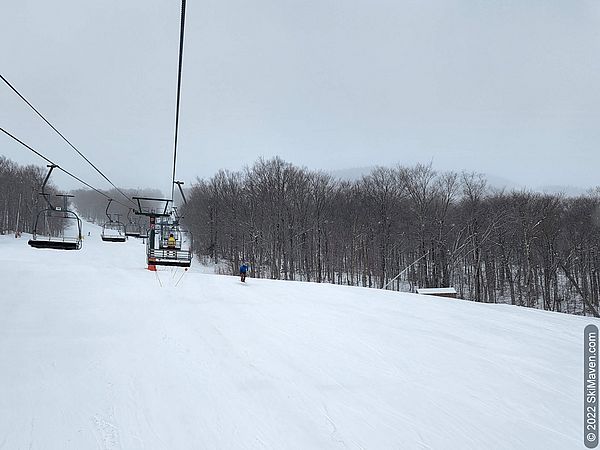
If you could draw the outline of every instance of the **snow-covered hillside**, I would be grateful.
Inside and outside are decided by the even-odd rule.
[[[591,319],[518,308],[349,287],[251,279],[244,285],[235,277],[204,274],[196,265],[176,285],[183,270],[166,268],[156,274],[145,270],[144,244],[131,238],[126,244],[101,243],[98,228],[85,223],[85,244],[79,253],[29,249],[26,238],[0,237],[0,449],[230,449],[234,448],[309,449],[345,448],[394,449],[566,449],[583,447],[582,381],[583,328]]]

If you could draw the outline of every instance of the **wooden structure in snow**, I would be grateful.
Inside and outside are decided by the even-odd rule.
[[[431,295],[435,296],[453,298],[457,298],[457,293],[454,287],[448,287],[446,288],[419,288],[416,290],[417,294],[426,295]]]

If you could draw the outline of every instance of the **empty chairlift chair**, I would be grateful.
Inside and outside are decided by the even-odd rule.
[[[117,221],[113,221],[104,223],[102,227],[101,237],[103,241],[108,242],[125,242],[127,238],[125,225]]]
[[[109,220],[102,225],[101,239],[106,242],[125,242],[127,238],[125,225],[118,220],[119,215],[117,213],[117,220],[113,220],[111,216],[108,212],[112,199],[110,199],[107,206],[106,210],[106,214]]]
[[[28,242],[31,247],[41,249],[70,250],[80,250],[82,247],[82,222],[76,213],[68,209],[68,198],[72,198],[72,195],[59,194],[55,195],[63,199],[63,206],[56,206],[51,203],[49,194],[45,193],[44,189],[52,171],[56,165],[49,165],[50,170],[44,181],[40,195],[47,206],[38,212],[35,219],[32,237]]]
[[[140,228],[140,235],[137,237],[141,238],[146,239],[149,237],[149,230],[145,229],[144,230],[141,226]]]
[[[139,225],[132,223],[130,223],[126,225],[126,229],[125,233],[127,237],[131,237],[140,238],[142,233],[141,234],[141,229]]]
[[[125,235],[128,237],[132,237],[139,238],[143,237],[142,234],[142,228],[139,223],[139,221],[134,222],[131,218],[130,216],[132,209],[130,209],[128,213],[128,222],[125,228]]]
[[[55,207],[45,209],[39,212],[36,218],[32,238],[27,242],[30,246],[35,248],[63,250],[80,250],[82,246],[82,223],[79,217],[74,212],[62,207]]]

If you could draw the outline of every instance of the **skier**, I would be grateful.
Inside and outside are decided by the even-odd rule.
[[[176,244],[176,240],[173,234],[171,233],[168,238],[167,242],[167,246],[170,248],[175,248]]]
[[[246,275],[248,270],[249,270],[249,266],[245,263],[243,263],[240,267],[240,272],[241,282],[245,282]]]
[[[176,246],[176,240],[172,233],[171,232],[167,240],[167,249],[168,247],[167,255],[170,256],[176,256],[176,253],[168,250],[174,250]]]

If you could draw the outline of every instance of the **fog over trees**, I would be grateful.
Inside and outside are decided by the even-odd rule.
[[[109,220],[106,213],[108,202],[107,198],[94,191],[87,189],[79,189],[71,192],[75,196],[73,199],[73,204],[81,218],[90,222],[101,225]],[[101,191],[109,197],[119,201],[121,203],[111,202],[108,212],[114,222],[118,219],[125,224],[131,221],[136,221],[148,228],[148,219],[141,217],[135,215],[132,209],[136,206],[130,203],[126,198],[115,189]],[[147,197],[162,198],[162,193],[156,189],[119,189],[130,198],[134,196]]]
[[[342,181],[324,173],[297,167],[278,158],[261,160],[239,172],[221,171],[208,180],[199,180],[187,190],[188,202],[181,210],[184,223],[194,235],[195,252],[203,261],[216,263],[234,273],[242,262],[249,262],[252,276],[288,280],[297,280],[412,291],[419,287],[455,287],[460,298],[489,303],[505,303],[568,313],[598,315],[600,296],[600,189],[575,197],[520,191],[505,192],[489,188],[484,177],[470,173],[438,172],[430,165],[379,167],[357,181]],[[22,166],[0,156],[0,233],[32,232],[34,216],[43,205],[38,194],[46,173],[45,167]],[[83,189],[74,191],[73,205],[83,219],[100,224],[105,221],[106,199],[95,192]],[[124,191],[129,195],[161,197],[161,192],[150,189]],[[111,214],[120,213],[124,223],[129,209],[113,202]],[[51,180],[46,189],[51,195],[58,192]],[[119,198],[117,191],[105,191],[110,197]]]

